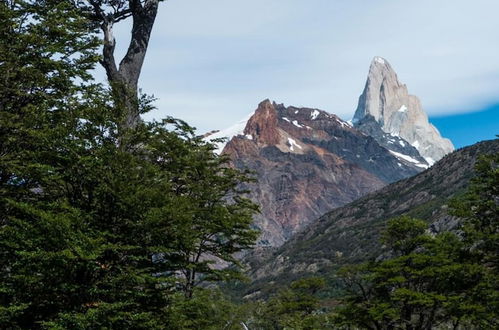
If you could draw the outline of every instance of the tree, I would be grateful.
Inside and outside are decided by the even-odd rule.
[[[323,278],[319,277],[309,277],[292,282],[289,287],[281,291],[275,296],[271,298],[265,303],[258,304],[254,310],[255,321],[248,324],[259,329],[325,329],[330,328],[331,324],[327,321],[327,315],[320,312],[320,301],[318,297],[318,293],[325,288],[325,282]]]
[[[105,68],[109,82],[112,87],[115,101],[126,109],[121,125],[125,128],[133,127],[138,123],[140,114],[138,96],[138,82],[152,30],[157,14],[160,0],[72,0],[76,7],[81,9],[84,15],[92,22],[102,30],[104,43],[102,50],[101,64]],[[116,43],[113,33],[113,25],[131,17],[133,21],[130,41],[126,54],[118,65],[114,55]]]
[[[137,148],[125,150],[119,147],[117,124],[105,116],[104,106],[93,99],[87,106],[83,123],[80,116],[66,123],[64,130],[71,128],[47,153],[47,161],[29,164],[46,168],[42,182],[43,194],[31,196],[31,201],[24,203],[6,200],[10,210],[6,215],[5,224],[0,230],[0,244],[3,258],[0,264],[5,276],[0,281],[3,321],[3,325],[29,327],[39,324],[69,328],[162,328],[166,319],[171,296],[179,289],[191,298],[197,274],[203,274],[206,280],[226,280],[238,275],[235,269],[226,270],[210,267],[210,261],[202,258],[214,256],[230,264],[236,262],[232,254],[250,246],[257,236],[250,226],[255,206],[239,196],[236,187],[242,177],[234,170],[222,167],[221,161],[212,152],[213,147],[205,144],[181,127],[174,130],[166,129],[167,123],[139,124],[135,134],[127,136]],[[176,274],[188,274],[184,281]],[[224,193],[232,193],[234,197],[228,199]]]
[[[93,68],[97,60],[95,53],[99,41],[93,35],[88,33],[86,21],[65,2],[44,0],[35,2],[29,1],[0,1],[0,16],[2,23],[0,27],[0,101],[0,182],[2,195],[20,201],[30,197],[39,184],[37,176],[41,168],[33,166],[24,166],[42,155],[47,146],[47,141],[56,131],[52,129],[68,106],[67,100],[88,88],[89,70]],[[0,218],[6,212],[0,212]]]
[[[172,119],[150,123],[139,123],[124,136],[121,131],[121,107],[115,104],[106,89],[89,81],[89,72],[96,60],[94,35],[89,34],[88,23],[67,1],[25,2],[0,3],[0,14],[2,18],[0,48],[2,78],[0,120],[0,193],[0,328],[130,328],[159,329],[168,328],[170,305],[179,291],[183,294],[187,283],[178,274],[194,271],[209,280],[229,279],[238,272],[214,269],[204,256],[214,256],[230,264],[235,262],[232,254],[251,245],[257,235],[250,225],[255,206],[241,196],[238,186],[247,176],[225,165],[226,160],[215,155],[212,146],[202,141],[186,123]],[[138,111],[146,111],[152,107],[149,99],[140,99]]]
[[[490,155],[485,155],[479,158],[475,167],[476,171],[476,176],[472,179],[471,184],[467,192],[459,198],[456,198],[451,204],[453,214],[463,219],[463,224],[466,243],[473,247],[474,257],[480,259],[492,269],[497,274],[499,271],[499,262],[497,257],[499,254],[499,153]]]
[[[181,294],[174,295],[171,302],[168,307],[167,315],[169,316],[168,323],[170,329],[208,329],[216,330],[220,329],[235,330],[239,330],[244,329],[243,325],[248,317],[248,309],[243,305],[237,305],[228,300],[219,290],[213,289],[205,289],[197,288],[193,297],[187,298]]]
[[[484,155],[479,158],[475,167],[476,175],[471,181],[470,187],[464,195],[453,200],[451,204],[453,214],[461,218],[463,223],[462,228],[462,236],[471,261],[483,266],[485,275],[478,288],[474,292],[470,293],[473,303],[482,307],[481,323],[484,327],[497,328],[499,321],[499,262],[498,258],[499,252],[499,153]]]
[[[88,33],[87,22],[67,3],[56,1],[1,1],[0,6],[0,15],[2,23],[0,28],[0,101],[0,266],[2,276],[0,286],[0,323],[2,328],[30,327],[58,307],[72,308],[74,301],[67,306],[68,300],[61,297],[61,287],[65,286],[68,292],[75,291],[74,280],[84,272],[85,266],[77,260],[70,262],[67,253],[79,243],[83,246],[91,246],[92,237],[87,237],[72,225],[82,222],[78,212],[52,194],[45,184],[56,178],[54,166],[48,162],[53,154],[49,152],[58,144],[66,118],[73,104],[78,104],[78,96],[94,87],[87,83],[90,78],[88,71],[96,64],[97,57],[94,52],[98,45],[96,37]],[[50,273],[50,269],[62,271]]]
[[[391,257],[355,267],[345,268],[341,273],[350,294],[344,301],[345,305],[339,311],[338,323],[344,326],[351,325],[369,329],[428,329],[440,326],[470,326],[483,323],[484,309],[482,305],[475,302],[472,297],[481,291],[480,285],[485,276],[484,268],[468,259],[463,241],[454,233],[445,233],[434,235],[428,233],[424,222],[406,217],[390,220],[382,239],[391,252]]]
[[[259,208],[248,199],[242,197],[246,191],[240,189],[240,183],[248,181],[247,175],[227,166],[229,158],[214,155],[214,146],[206,143],[183,122],[179,133],[184,138],[179,140],[177,135],[173,135],[161,125],[152,124],[151,141],[143,145],[147,146],[147,157],[154,159],[157,166],[171,177],[169,189],[175,202],[173,207],[157,208],[147,214],[148,222],[168,225],[177,236],[171,237],[159,232],[153,237],[157,243],[174,244],[174,250],[161,251],[156,257],[161,264],[164,258],[174,260],[176,269],[182,274],[183,280],[179,282],[186,296],[191,297],[194,287],[204,281],[213,281],[234,279],[240,277],[240,272],[235,268],[228,268],[227,265],[239,265],[236,254],[242,250],[250,248],[255,242],[258,232],[251,229],[252,216]],[[168,124],[172,120],[167,120],[163,123]]]

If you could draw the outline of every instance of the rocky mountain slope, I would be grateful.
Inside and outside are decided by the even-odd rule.
[[[422,170],[423,163],[414,162],[399,159],[386,149],[380,146],[375,139],[357,130],[336,116],[317,109],[288,107],[265,100],[261,102],[252,116],[229,130],[209,135],[209,139],[230,134],[234,135],[223,148],[223,152],[229,154],[235,167],[254,171],[258,182],[248,187],[251,192],[251,198],[261,205],[261,214],[255,218],[255,225],[262,230],[259,245],[270,246],[280,246],[297,231],[324,213],[354,200],[387,184],[415,174]]]
[[[397,75],[389,63],[381,57],[375,57],[371,63],[366,84],[363,92],[359,99],[358,106],[353,119],[354,126],[369,135],[375,137],[378,142],[389,149],[409,143],[426,161],[430,165],[454,149],[450,140],[441,137],[437,129],[428,122],[428,118],[422,107],[420,100],[415,96],[409,94],[406,85],[399,82]],[[417,153],[411,152],[410,156],[415,156]]]
[[[299,230],[326,212],[350,202],[385,185],[421,172],[452,149],[429,123],[416,97],[407,94],[407,88],[399,83],[396,75],[386,61],[375,57],[371,66],[365,90],[360,99],[358,108],[354,118],[354,126],[327,112],[318,109],[289,107],[266,100],[260,103],[255,112],[232,127],[221,131],[214,131],[205,135],[206,140],[228,137],[230,141],[218,144],[218,151],[229,154],[235,167],[254,171],[258,182],[248,187],[251,192],[251,198],[261,206],[261,214],[255,218],[255,225],[262,231],[259,246],[279,246]]]
[[[277,250],[267,252],[267,256],[261,261],[262,254],[257,258],[247,259],[254,282],[247,290],[246,294],[258,291],[265,286],[261,283],[283,283],[306,274],[317,273],[327,273],[345,264],[362,262],[380,255],[382,248],[379,243],[379,234],[388,219],[401,215],[408,215],[426,220],[434,232],[452,229],[457,223],[457,219],[448,215],[448,200],[465,189],[474,171],[474,165],[479,155],[499,152],[499,139],[479,143],[456,151],[446,156],[429,169],[413,177],[394,183],[349,204],[334,210],[321,217],[291,239]]]

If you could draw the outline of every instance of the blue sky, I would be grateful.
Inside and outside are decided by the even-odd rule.
[[[147,115],[146,119],[159,118],[169,115],[182,118],[202,132],[230,126],[254,110],[259,102],[266,98],[288,105],[315,107],[334,113],[345,119],[351,119],[364,85],[371,58],[381,55],[389,61],[403,83],[407,84],[410,93],[419,96],[426,111],[444,136],[451,138],[457,146],[471,144],[477,140],[498,134],[498,108],[491,105],[499,104],[499,21],[499,0],[307,0],[168,0],[161,4],[140,82],[144,91],[157,97],[158,110]],[[126,45],[130,27],[123,23],[115,27],[119,46]],[[483,127],[469,127],[475,122]],[[471,111],[475,114],[458,116]]]
[[[430,121],[437,127],[442,135],[450,139],[456,148],[462,147],[478,141],[494,139],[499,135],[499,104],[496,104],[475,112],[455,114],[451,115],[430,117]]]

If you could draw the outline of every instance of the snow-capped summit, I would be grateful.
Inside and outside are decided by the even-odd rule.
[[[430,123],[417,98],[408,94],[406,86],[401,84],[389,63],[381,57],[375,57],[371,65],[365,89],[352,122],[346,122],[333,114],[319,109],[285,106],[266,99],[260,103],[250,117],[225,130],[205,135],[207,141],[221,137],[229,138],[228,142],[218,144],[218,151],[229,156],[233,167],[252,171],[257,180],[245,186],[250,192],[249,197],[261,206],[261,211],[254,219],[254,225],[261,230],[259,244],[265,246],[280,246],[294,234],[329,210],[343,205],[395,181],[414,175],[426,169],[454,148],[448,139],[443,139]]]
[[[254,113],[252,112],[243,119],[231,126],[225,129],[212,131],[204,135],[204,140],[208,142],[208,141],[212,141],[218,139],[226,139],[223,141],[214,143],[216,147],[215,152],[220,155],[228,142],[235,136],[242,135],[248,121],[253,115]]]
[[[378,123],[382,131],[391,136],[401,138],[413,146],[426,161],[430,165],[455,149],[450,140],[443,138],[435,127],[429,123],[428,118],[422,107],[421,103],[417,97],[409,94],[406,85],[399,82],[397,75],[387,60],[377,56],[373,60],[370,66],[367,81],[363,92],[359,99],[358,106],[353,119],[354,126],[370,135],[376,135],[371,132],[373,128],[372,121]]]

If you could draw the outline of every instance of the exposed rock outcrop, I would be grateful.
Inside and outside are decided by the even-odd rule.
[[[430,231],[437,232],[457,229],[459,219],[449,214],[448,202],[452,197],[461,193],[468,185],[475,172],[474,167],[477,160],[481,155],[499,153],[499,139],[481,142],[456,151],[446,156],[429,169],[410,178],[394,183],[344,206],[327,213],[318,219],[279,248],[273,251],[269,249],[266,254],[247,256],[246,261],[250,267],[250,274],[255,282],[247,288],[248,292],[256,292],[272,278],[273,288],[278,283],[288,283],[292,279],[305,277],[317,271],[323,273],[329,270],[336,269],[343,265],[364,262],[372,259],[383,253],[383,248],[379,240],[381,231],[385,228],[387,220],[397,216],[406,215],[423,219],[428,222]]]
[[[255,224],[262,232],[259,243],[263,246],[279,246],[299,230],[324,213],[354,200],[387,184],[418,173],[423,169],[412,162],[399,159],[392,153],[377,143],[375,139],[359,131],[336,116],[317,109],[289,107],[264,100],[243,126],[241,122],[231,128],[209,136],[209,139],[225,135],[231,137],[226,145],[218,145],[223,152],[231,156],[233,166],[254,171],[258,182],[248,187],[251,192],[250,197],[261,206],[261,214],[255,218]]]
[[[272,145],[276,145],[280,143],[280,135],[278,129],[278,122],[277,113],[271,102],[268,99],[259,104],[258,108],[253,115],[248,121],[244,130],[244,134],[249,138],[260,144]]]
[[[409,94],[406,85],[400,83],[395,72],[387,61],[380,57],[375,57],[371,63],[367,80],[364,90],[359,99],[358,106],[353,119],[354,126],[367,134],[372,135],[383,145],[394,151],[388,144],[389,138],[403,139],[413,146],[430,166],[447,154],[455,149],[450,140],[441,137],[437,129],[429,123],[428,118],[422,107],[421,103],[417,97]],[[375,133],[377,126],[387,135],[383,137]],[[398,144],[397,140],[394,144]]]
[[[386,60],[376,56],[371,64],[366,85],[361,97],[353,120],[354,126],[329,113],[317,109],[289,107],[266,100],[260,103],[254,113],[230,128],[208,135],[207,140],[224,137],[229,139],[225,142],[218,142],[218,151],[231,155],[233,167],[254,170],[258,183],[250,185],[251,198],[261,206],[261,214],[256,217],[255,224],[262,232],[259,244],[263,246],[280,246],[296,232],[326,212],[350,202],[389,183],[409,177],[422,171],[453,150],[452,142],[441,137],[437,130],[429,122],[417,97],[408,94],[407,87],[399,82],[397,75]]]

